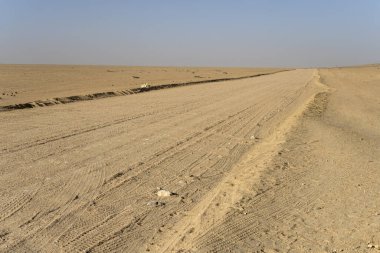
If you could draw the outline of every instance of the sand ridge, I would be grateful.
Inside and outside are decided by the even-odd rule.
[[[5,111],[23,109],[28,109],[38,107],[50,106],[60,104],[64,104],[83,101],[99,99],[112,97],[119,96],[123,96],[136,94],[149,91],[180,87],[184,86],[204,84],[218,82],[235,80],[239,80],[249,78],[257,77],[265,75],[269,75],[290,70],[273,70],[268,72],[263,70],[263,71],[259,70],[257,74],[247,76],[231,77],[227,77],[215,79],[210,79],[211,77],[207,79],[199,81],[192,81],[176,83],[162,84],[152,84],[146,83],[142,84],[138,87],[123,90],[102,92],[95,93],[84,95],[77,95],[65,97],[57,97],[44,100],[38,100],[30,102],[0,106],[0,112]],[[17,93],[10,93],[15,97]],[[52,95],[56,95],[54,92]]]

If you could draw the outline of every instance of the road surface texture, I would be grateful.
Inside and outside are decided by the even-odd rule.
[[[221,82],[154,91],[123,97],[117,97],[48,107],[0,112],[0,207],[0,252],[287,252],[331,252],[335,251],[360,252],[375,250],[380,241],[379,126],[379,73],[373,70],[328,69],[324,70],[302,69],[242,80]]]
[[[286,136],[286,140],[277,150],[270,139],[255,148],[235,166],[236,173],[226,179],[205,203],[193,212],[193,216],[176,228],[179,232],[171,233],[165,238],[163,246],[158,247],[156,251],[191,252],[191,250],[202,252],[379,252],[380,236],[380,96],[380,72],[378,68],[339,69],[319,70],[320,80],[327,85],[318,93]],[[268,159],[260,158],[257,154],[262,155],[261,149],[274,153],[271,162],[267,163]],[[221,205],[227,205],[228,212],[222,212]],[[259,178],[253,183],[255,177]]]

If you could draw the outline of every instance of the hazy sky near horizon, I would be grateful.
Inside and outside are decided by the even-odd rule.
[[[380,62],[380,0],[190,0],[24,0],[0,0],[0,63],[35,64],[75,64],[189,66],[297,66],[301,67],[351,65]]]

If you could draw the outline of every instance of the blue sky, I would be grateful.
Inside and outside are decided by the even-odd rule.
[[[350,65],[380,62],[380,0],[232,0],[66,0],[0,0],[0,63],[79,64],[144,65],[179,66],[298,66],[302,67]]]

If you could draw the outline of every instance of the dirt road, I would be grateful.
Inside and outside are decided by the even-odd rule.
[[[117,97],[71,104],[6,112],[0,114],[0,210],[0,252],[283,252],[331,252],[338,249],[347,252],[374,250],[376,243],[380,243],[379,186],[379,108],[377,75],[368,77],[368,73],[356,74],[357,78],[365,80],[365,91],[356,87],[354,77],[337,71],[307,69],[291,71],[237,81],[230,81],[156,91],[124,97]],[[356,111],[350,117],[367,118],[366,124],[342,116],[341,112]],[[171,191],[171,196],[156,196],[159,190]],[[360,95],[347,104],[344,100],[359,92]]]
[[[276,128],[277,124],[289,114],[289,108],[310,96],[308,85],[313,77],[314,70],[298,70],[259,78],[158,91],[131,96],[56,106],[52,108],[42,108],[2,113],[0,127],[4,133],[1,137],[0,217],[1,237],[0,249],[11,251],[99,251],[117,249],[121,251],[140,251],[150,246],[145,243],[160,230],[169,229],[199,202],[207,192],[215,186],[250,147]],[[179,195],[159,199],[155,194],[158,186],[171,191]],[[150,201],[158,201],[164,206],[149,206]]]
[[[178,232],[168,234],[156,251],[237,252],[378,252],[380,240],[380,188],[379,184],[380,172],[380,107],[379,90],[380,71],[376,68],[347,68],[323,70],[319,71],[322,90],[315,97],[287,134],[283,135],[281,129],[289,129],[289,124],[284,121],[283,128],[279,128],[273,138],[268,138],[258,145],[231,170],[231,176],[226,178],[204,203],[193,209],[192,216],[176,226]],[[278,145],[278,139],[282,140],[284,136],[286,141]],[[263,154],[260,150],[272,159],[256,154]]]

